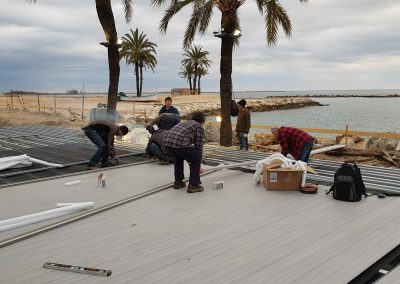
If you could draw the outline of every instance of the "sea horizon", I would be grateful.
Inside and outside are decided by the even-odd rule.
[[[255,90],[237,91],[233,90],[232,95],[233,97],[244,98],[256,98],[276,96],[385,96],[396,95],[400,96],[400,89],[328,89],[326,90]],[[93,91],[79,91],[78,93],[72,94],[66,92],[62,92],[40,91],[41,92],[34,91],[12,90],[14,94],[42,94],[69,95],[74,96],[84,94],[90,96],[96,95],[103,96],[109,95],[107,92]],[[167,95],[171,93],[171,90],[165,90],[161,91],[156,90],[152,91],[144,91],[141,96],[144,97],[158,95]],[[202,91],[201,95],[219,95],[219,91]],[[136,97],[136,92],[129,92],[119,91],[130,97]],[[9,94],[11,92],[8,91],[4,92],[0,92],[0,94],[5,95]]]

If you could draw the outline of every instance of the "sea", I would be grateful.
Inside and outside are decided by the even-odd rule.
[[[348,124],[349,130],[380,132],[391,132],[400,133],[400,89],[385,89],[383,90],[329,90],[297,91],[265,91],[235,92],[234,97],[237,101],[242,98],[259,98],[283,96],[298,96],[300,97],[309,96],[314,100],[318,102],[324,106],[314,106],[296,109],[268,111],[264,112],[251,112],[251,124],[315,128],[319,128],[344,130]],[[236,122],[236,118],[232,117],[232,122]],[[394,95],[398,97],[389,97]],[[216,119],[212,117],[209,119]]]
[[[291,91],[247,91],[233,92],[233,98],[237,101],[240,99],[293,96],[294,97],[310,97],[324,106],[315,106],[296,109],[269,111],[263,112],[251,112],[251,119],[253,125],[268,125],[331,129],[344,130],[348,124],[349,130],[380,132],[391,132],[400,133],[400,89],[370,89],[366,90],[313,90]],[[156,95],[169,95],[169,92],[144,92],[142,97],[138,98],[136,94],[128,93],[125,95],[139,99],[147,99]],[[218,95],[218,92],[203,92],[202,95]],[[216,117],[212,116],[207,119],[215,121]],[[232,122],[236,123],[236,118],[232,116]],[[100,95],[98,94],[89,94],[85,93],[85,96],[89,95]]]

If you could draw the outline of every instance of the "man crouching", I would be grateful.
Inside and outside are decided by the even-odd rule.
[[[186,187],[186,183],[183,181],[184,177],[184,159],[190,164],[190,171],[189,184],[187,190],[188,193],[201,192],[204,190],[200,180],[200,174],[204,136],[204,130],[203,126],[205,121],[205,115],[201,112],[194,112],[192,115],[190,120],[176,125],[166,132],[162,140],[162,147],[164,148],[175,157],[174,170],[175,181],[174,182],[173,188],[177,189]]]

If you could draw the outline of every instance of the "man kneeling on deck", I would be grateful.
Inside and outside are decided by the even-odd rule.
[[[187,190],[188,193],[201,192],[204,190],[200,180],[200,174],[204,136],[204,130],[203,125],[205,121],[205,115],[201,112],[194,112],[192,115],[190,120],[176,125],[166,132],[162,140],[162,147],[164,148],[175,157],[174,170],[175,181],[174,182],[173,188],[177,189],[186,187],[186,183],[183,181],[184,177],[184,159],[190,164],[190,171],[189,184]]]
[[[166,152],[166,148],[162,148],[162,140],[164,136],[167,132],[169,130],[162,129],[160,129],[155,132],[152,135],[149,140],[148,144],[146,148],[146,154],[151,157],[157,157],[159,160],[159,164],[164,165],[166,165],[170,163],[174,163],[175,159],[174,155],[173,157],[169,152]]]
[[[103,120],[97,120],[92,122],[88,125],[82,128],[86,136],[96,145],[98,149],[91,158],[89,163],[86,167],[87,170],[95,169],[97,164],[101,161],[101,167],[105,167],[109,166],[108,157],[117,158],[114,146],[114,135],[121,137],[128,133],[128,128],[125,126],[118,126],[113,123],[109,121]]]
[[[313,147],[314,138],[307,133],[299,129],[295,128],[282,126],[283,127],[273,127],[271,130],[272,134],[277,138],[280,143],[281,147],[281,154],[285,156],[290,153],[295,159],[308,163],[310,154]]]

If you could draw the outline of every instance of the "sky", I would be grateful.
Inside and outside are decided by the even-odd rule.
[[[354,89],[400,89],[400,0],[309,0],[306,4],[293,0],[281,0],[292,22],[292,35],[289,39],[280,31],[277,46],[268,47],[265,38],[265,23],[253,0],[248,0],[239,10],[242,34],[239,47],[233,50],[233,91],[349,90]],[[0,0],[0,92],[15,90],[46,92],[62,92],[73,89],[88,92],[108,92],[108,73],[107,50],[98,43],[106,40],[97,16],[94,0],[37,0],[36,5],[26,0]],[[171,20],[166,34],[160,34],[158,28],[165,7],[153,8],[148,0],[133,0],[133,19],[128,25],[124,19],[121,1],[112,1],[118,36],[122,36],[137,28],[145,34],[150,41],[158,45],[156,49],[158,63],[153,72],[147,69],[144,74],[143,92],[168,91],[173,88],[189,87],[187,82],[179,76],[182,53],[182,40],[190,14],[190,7]],[[220,39],[213,36],[213,32],[219,29],[221,13],[215,8],[208,32],[204,35],[196,37],[194,43],[209,52],[209,58],[212,62],[208,75],[202,78],[202,91],[219,92]],[[122,60],[119,90],[129,93],[136,91],[133,67]]]

